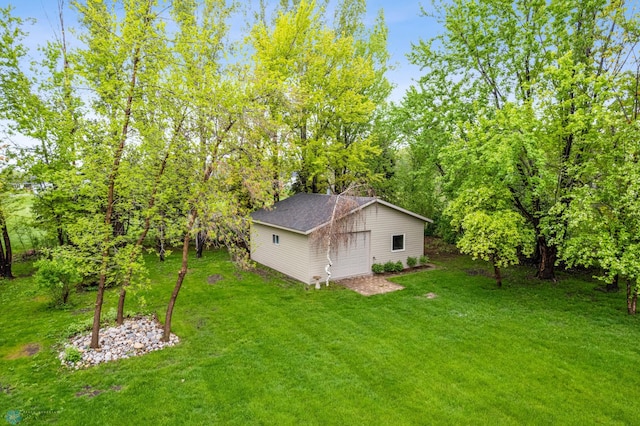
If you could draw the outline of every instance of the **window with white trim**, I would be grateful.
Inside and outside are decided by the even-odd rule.
[[[405,249],[405,234],[398,234],[392,236],[392,252],[404,251]]]
[[[274,245],[279,245],[279,235],[275,234],[272,234],[272,241]]]

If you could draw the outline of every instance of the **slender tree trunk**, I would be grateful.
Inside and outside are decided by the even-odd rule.
[[[5,258],[4,247],[2,241],[0,241],[0,277],[5,277]]]
[[[163,341],[168,342],[170,338],[171,327],[171,323],[174,306],[186,274],[188,269],[188,258],[190,235],[192,229],[196,218],[197,213],[193,210],[191,219],[189,221],[189,225],[183,241],[182,260],[181,268],[178,274],[178,277],[171,296],[167,309],[165,320],[163,336]]]
[[[196,257],[201,259],[203,255],[203,251],[205,243],[205,238],[206,238],[203,231],[199,231],[196,236]]]
[[[166,168],[166,164],[170,154],[171,143],[169,146],[160,164],[160,168],[155,178],[152,192],[149,199],[148,209],[149,213],[155,205],[157,192],[160,180]],[[130,284],[132,272],[131,267],[129,267],[125,280],[120,291],[116,321],[118,325],[122,325],[124,320],[124,307],[126,295],[126,289]],[[137,251],[142,245],[147,235],[151,225],[151,216],[147,214],[141,234],[136,242],[135,249],[131,252],[131,256],[129,260],[130,264],[133,262],[134,258],[138,253]],[[182,125],[182,120],[174,132],[174,136],[177,135]]]
[[[539,279],[551,280],[555,279],[554,267],[557,259],[557,250],[555,246],[549,246],[544,236],[539,236],[537,242],[537,247],[539,258],[539,262],[537,274],[536,274]]]
[[[499,267],[495,264],[494,265],[494,272],[496,283],[498,288],[502,288],[502,280],[501,271]]]
[[[627,281],[627,306],[629,315],[635,315],[636,313],[637,298],[638,294],[638,290],[637,286],[633,285],[631,280],[629,278]]]
[[[619,276],[620,275],[616,274],[613,279],[611,284],[607,284],[606,288],[607,292],[618,292],[619,290]]]
[[[13,278],[12,271],[12,251],[11,244],[5,219],[3,213],[0,212],[0,222],[2,230],[2,237],[4,244],[4,255],[0,260],[2,264],[0,268],[0,272],[3,277],[9,279]],[[2,251],[1,248],[0,246],[0,251]]]
[[[118,175],[119,167],[126,141],[131,117],[134,92],[136,86],[138,66],[139,66],[141,49],[138,45],[134,51],[131,77],[124,115],[124,120],[120,136],[119,143],[114,154],[114,160],[109,179],[108,194],[106,207],[105,220],[106,226],[110,227],[112,218],[115,196],[115,181]],[[109,259],[109,246],[111,242],[111,235],[108,233],[104,236],[102,256],[102,261],[99,284],[96,299],[94,314],[90,347],[94,349],[99,348],[99,335],[101,314],[101,310],[103,302],[107,270]]]

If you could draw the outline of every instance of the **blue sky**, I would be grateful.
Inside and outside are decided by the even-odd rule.
[[[367,4],[367,24],[372,24],[379,10],[383,9],[389,32],[388,49],[391,56],[391,64],[397,68],[388,74],[388,78],[396,87],[392,95],[392,101],[399,102],[407,89],[420,75],[420,70],[408,62],[406,55],[411,49],[411,43],[416,43],[421,39],[427,39],[432,37],[440,31],[440,27],[434,18],[420,16],[420,8],[422,3],[428,10],[430,6],[430,0],[423,1],[407,0],[369,0]],[[6,7],[10,3],[14,8],[14,14],[24,18],[31,17],[37,20],[36,24],[27,28],[30,34],[27,44],[29,48],[34,48],[59,33],[58,29],[57,8],[58,0],[0,0],[0,6]],[[65,12],[67,27],[72,27],[76,25],[75,17],[70,13],[68,5],[71,0],[65,0],[66,7]]]

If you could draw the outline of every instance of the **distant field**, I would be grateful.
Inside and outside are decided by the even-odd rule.
[[[453,424],[637,424],[640,410],[640,376],[636,370],[640,360],[640,320],[625,313],[625,295],[596,292],[596,283],[560,273],[559,283],[541,282],[531,278],[533,271],[525,268],[505,270],[505,289],[497,290],[485,264],[450,255],[436,261],[438,268],[393,279],[406,289],[369,298],[336,286],[311,291],[271,274],[237,273],[224,251],[208,252],[203,259],[193,259],[174,315],[174,331],[183,340],[178,346],[136,358],[106,364],[86,370],[70,371],[60,366],[56,354],[66,330],[91,318],[95,292],[73,294],[74,305],[65,310],[48,309],[47,295],[34,285],[28,264],[17,264],[16,273],[24,277],[0,285],[0,416],[12,410],[25,413],[24,424],[147,424],[394,425]],[[163,264],[151,255],[147,257],[153,287],[141,293],[147,301],[146,311],[157,312],[161,320],[180,264],[176,253]],[[117,290],[107,291],[104,313],[117,305]],[[126,309],[141,310],[132,296]],[[209,285],[208,277],[217,273],[223,278]],[[36,355],[27,356],[28,348],[41,348]]]
[[[33,194],[27,192],[14,195],[8,207],[8,213],[7,224],[13,252],[16,256],[25,251],[34,248],[38,241],[42,236],[38,230],[34,229],[31,223],[32,219],[32,214],[31,209],[33,202]]]

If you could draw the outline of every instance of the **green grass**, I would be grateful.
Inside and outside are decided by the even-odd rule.
[[[17,256],[26,251],[32,249],[37,248],[43,238],[43,233],[33,228],[31,223],[33,215],[31,211],[33,203],[34,195],[27,192],[17,194],[13,195],[10,202],[7,207],[7,226],[14,256]]]
[[[393,279],[407,288],[393,293],[367,297],[334,286],[317,292],[274,276],[266,279],[255,273],[237,273],[224,252],[214,252],[192,262],[176,306],[172,330],[182,338],[180,345],[133,359],[124,360],[74,372],[61,367],[56,357],[59,343],[69,325],[90,319],[95,292],[74,294],[75,305],[65,310],[50,310],[45,294],[36,288],[29,276],[0,284],[0,416],[13,409],[24,412],[22,424],[120,425],[125,424],[340,424],[633,424],[640,409],[640,376],[635,369],[640,359],[640,329],[637,319],[626,315],[624,295],[594,292],[595,283],[563,274],[557,284],[532,280],[527,269],[505,271],[505,289],[497,290],[484,265],[461,257],[440,262],[437,270],[423,271]],[[148,311],[157,312],[162,319],[179,265],[178,255],[162,264],[148,257],[154,286],[144,294]],[[28,343],[40,343],[42,351],[31,357],[15,356]],[[116,305],[117,295],[113,290],[106,294],[105,312]],[[219,273],[225,278],[213,285],[207,284],[207,276]],[[132,297],[126,309],[139,309]],[[21,273],[26,274],[30,265],[20,264]]]

